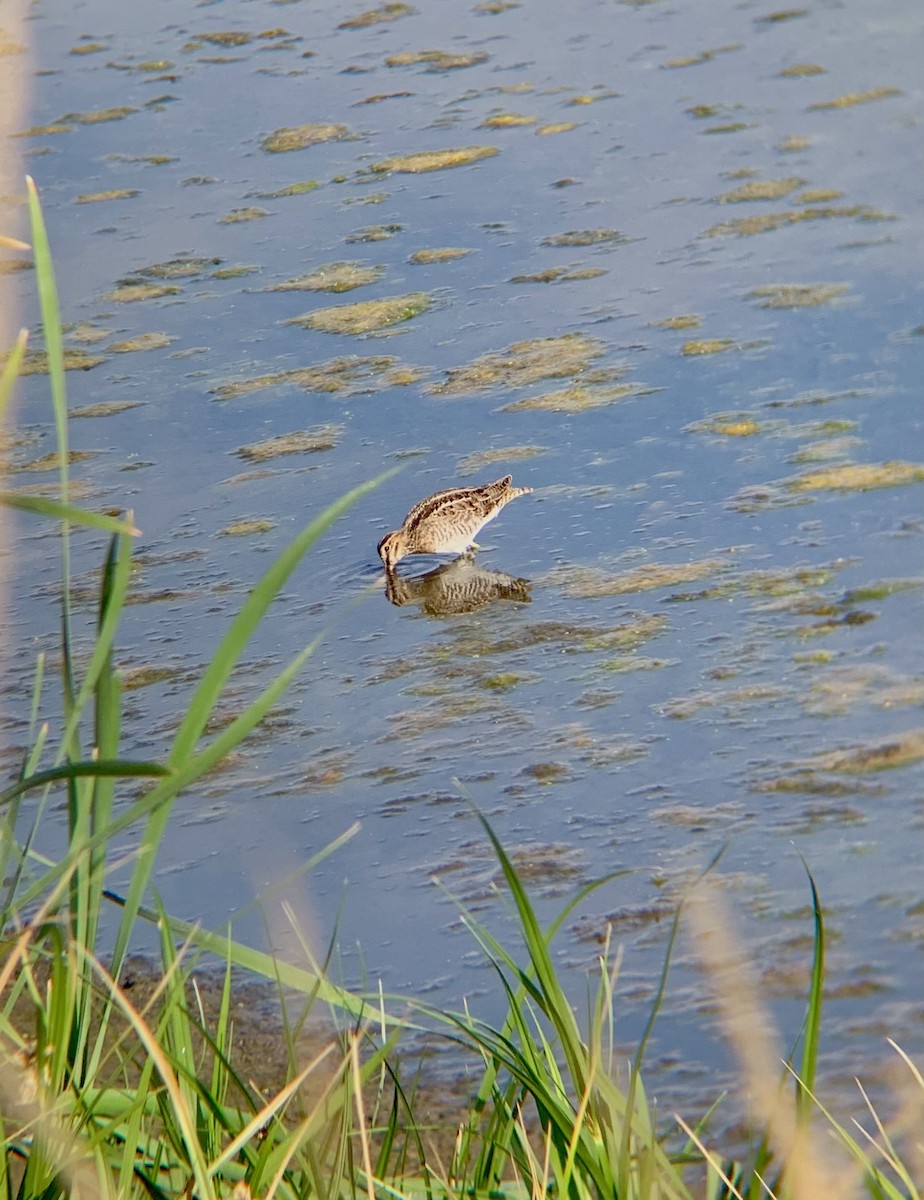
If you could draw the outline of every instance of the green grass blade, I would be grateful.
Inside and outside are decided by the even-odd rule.
[[[66,503],[68,496],[68,439],[66,391],[62,335],[59,302],[49,241],[37,189],[32,178],[26,176],[28,203],[35,260],[35,270],[44,336],[60,460],[59,469],[62,500]]]
[[[117,760],[92,760],[72,762],[27,776],[0,793],[0,805],[7,803],[30,791],[64,780],[70,781],[86,777],[115,778],[159,778],[168,776],[172,773],[161,764],[151,761]]]
[[[814,948],[812,972],[805,1024],[803,1050],[796,1088],[796,1110],[800,1122],[809,1122],[814,1105],[812,1098],[815,1088],[816,1072],[820,1043],[825,967],[825,934],[824,919],[820,900],[814,880],[806,864],[806,870],[811,888],[814,920]]]
[[[548,942],[525,890],[512,864],[487,819],[476,809],[476,815],[491,842],[514,901],[520,921],[530,960],[543,996],[545,1013],[556,1029],[575,1088],[581,1095],[586,1085],[586,1054],[573,1010],[563,990],[550,954]]]
[[[28,175],[26,180],[36,277],[55,422],[59,468],[60,500],[66,506],[69,501],[69,439],[63,347],[59,302],[51,253],[40,202],[34,181]],[[69,702],[69,674],[73,673],[70,659],[71,583],[70,529],[68,520],[64,519],[61,524],[62,645],[64,656],[64,676],[65,704]]]
[[[111,707],[113,689],[118,687],[112,664],[112,648],[130,582],[132,546],[128,538],[123,535],[113,537],[103,570],[97,632],[94,648],[81,685],[73,700],[62,740],[61,756],[76,734],[84,709],[94,692],[98,692],[102,678],[106,674],[107,708]],[[112,738],[106,727],[100,728],[100,711],[98,702],[94,745],[102,758],[116,757],[119,737]]]

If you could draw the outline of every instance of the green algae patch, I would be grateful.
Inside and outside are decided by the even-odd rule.
[[[54,122],[49,124],[43,125],[32,126],[24,130],[16,132],[13,136],[20,138],[50,136],[54,136],[73,132],[73,125],[60,122]]]
[[[793,204],[817,205],[826,204],[843,198],[844,192],[835,188],[819,188],[806,189],[797,196],[793,197]]]
[[[537,135],[549,136],[569,132],[577,128],[579,123],[572,121],[557,122],[548,123],[538,127],[535,131]]]
[[[376,225],[366,226],[347,236],[344,240],[350,244],[357,244],[372,243],[389,239],[402,231],[404,226],[399,224]]]
[[[669,60],[661,64],[662,69],[682,69],[703,64],[713,60],[719,54],[735,52],[743,48],[739,42],[720,46],[715,48],[707,49],[695,54]]]
[[[581,281],[599,277],[607,273],[606,269],[600,268],[572,268],[561,267],[557,268],[550,268],[540,272],[513,276],[508,282],[516,284],[531,283],[555,283]]]
[[[681,353],[685,356],[706,356],[726,352],[737,347],[733,339],[720,338],[718,339],[696,339],[685,342],[681,348]]]
[[[69,410],[68,414],[69,418],[77,419],[84,418],[100,418],[118,414],[141,406],[141,402],[125,401],[109,401],[79,407]]]
[[[699,315],[693,314],[680,314],[656,321],[650,322],[648,327],[655,328],[660,328],[670,330],[684,330],[694,328],[699,328],[702,324],[702,319]]]
[[[327,333],[359,335],[374,332],[412,319],[429,310],[432,300],[426,292],[416,292],[398,296],[325,308],[288,320],[284,324],[293,324]]]
[[[844,283],[818,283],[816,284],[788,284],[759,286],[748,293],[748,298],[761,300],[760,307],[778,309],[794,309],[818,307],[828,304],[849,292],[849,285]]]
[[[503,129],[537,125],[537,117],[511,112],[492,114],[479,124],[479,128],[496,129]]]
[[[472,251],[467,248],[444,247],[442,248],[423,249],[413,252],[407,261],[413,265],[429,265],[453,261],[469,255]]]
[[[257,206],[248,206],[232,210],[219,219],[219,223],[224,224],[228,224],[243,223],[267,217],[271,215],[268,210]]]
[[[516,446],[504,447],[473,453],[462,459],[458,464],[458,473],[463,477],[499,463],[530,459],[549,452],[549,447],[529,444]]]
[[[180,288],[175,285],[152,283],[126,283],[105,294],[104,299],[110,301],[118,303],[131,303],[161,298],[167,296],[180,294]]]
[[[413,14],[417,11],[412,6],[406,3],[395,2],[362,12],[341,22],[337,27],[341,29],[353,29],[364,28],[372,25],[391,22]]]
[[[168,347],[174,339],[164,332],[150,332],[127,339],[113,343],[107,348],[110,353],[128,353],[160,349]]]
[[[133,271],[133,275],[145,278],[164,280],[188,278],[203,274],[211,267],[220,265],[223,260],[218,257],[183,257],[149,265]]]
[[[252,274],[256,274],[260,272],[261,268],[255,265],[241,264],[236,264],[221,268],[209,273],[209,278],[216,280],[225,280],[241,278]]]
[[[777,148],[780,152],[787,153],[800,152],[806,150],[811,144],[812,139],[804,135],[788,135],[778,143]]]
[[[587,230],[568,231],[564,233],[547,237],[542,240],[542,244],[554,247],[581,247],[610,246],[614,247],[629,242],[628,237],[616,229],[591,229]]]
[[[521,387],[546,379],[565,378],[579,374],[604,353],[604,344],[597,339],[579,334],[567,334],[557,337],[530,339],[514,343],[503,350],[482,355],[466,366],[450,369],[444,382],[429,387],[430,394],[463,395],[499,386]]]
[[[524,682],[533,682],[537,676],[513,672],[507,672],[490,675],[479,680],[477,685],[484,690],[494,692],[506,692],[515,688]]]
[[[882,221],[895,220],[894,216],[879,211],[864,205],[844,206],[823,205],[808,207],[802,210],[767,214],[746,218],[739,218],[721,223],[707,230],[703,236],[708,237],[733,235],[738,236],[750,236],[806,221],[834,219],[859,219],[867,221]]]
[[[129,106],[117,106],[111,108],[81,112],[73,112],[65,114],[56,120],[53,124],[58,125],[65,125],[76,124],[89,125],[121,120],[130,115],[137,113],[139,109]]]
[[[230,31],[217,31],[205,33],[198,33],[194,35],[196,42],[202,42],[226,48],[239,47],[249,44],[253,39],[253,34],[244,31],[232,30]]]
[[[677,720],[687,720],[711,709],[722,708],[738,714],[746,705],[756,703],[765,704],[787,699],[787,693],[782,687],[765,684],[754,684],[740,688],[699,692],[679,699],[670,700],[662,704],[661,710],[667,717]]]
[[[62,330],[69,340],[82,345],[93,345],[105,340],[113,331],[88,321],[66,326]]]
[[[65,370],[89,370],[108,360],[105,355],[94,355],[81,348],[68,347],[63,350],[63,364]],[[48,373],[48,365],[47,356],[43,350],[27,351],[20,365],[19,376],[25,376]],[[3,353],[0,357],[0,365],[9,357]]]
[[[779,10],[754,18],[756,24],[775,24],[790,20],[804,17],[808,15],[808,9],[804,8],[799,8],[795,9]]]
[[[812,684],[808,694],[801,697],[805,710],[815,716],[833,717],[867,709],[871,706],[881,709],[891,709],[924,706],[924,678],[899,674],[879,664],[858,664],[827,671]]]
[[[570,106],[578,106],[585,107],[603,100],[618,98],[620,97],[620,93],[612,91],[602,91],[594,94],[586,93],[578,94],[570,98],[566,103]]]
[[[81,43],[73,47],[68,51],[69,55],[78,56],[93,54],[109,50],[109,44],[100,42],[91,41],[89,42]]]
[[[106,156],[106,160],[116,162],[139,163],[152,166],[161,166],[180,161],[178,156],[165,154],[133,155],[114,153]]]
[[[170,666],[146,664],[134,667],[124,667],[119,669],[119,673],[122,689],[126,691],[140,690],[158,683],[167,682],[191,677],[193,673],[186,667],[178,665]]]
[[[270,388],[285,386],[295,386],[312,393],[349,396],[372,393],[387,387],[405,385],[418,381],[421,369],[400,363],[392,356],[344,356],[313,366],[267,374],[244,380],[237,380],[211,388],[211,393],[221,400],[232,399]]]
[[[377,282],[384,275],[385,269],[382,265],[370,265],[357,262],[340,261],[321,265],[311,272],[294,278],[266,289],[273,292],[304,291],[342,293]]]
[[[560,268],[550,268],[544,271],[531,274],[521,275],[517,275],[510,278],[509,282],[514,283],[545,283],[558,281],[564,277],[567,273],[567,268],[562,267]]]
[[[470,165],[475,162],[500,154],[498,147],[478,145],[453,149],[422,151],[406,155],[389,157],[372,164],[370,169],[377,173],[409,173],[416,174]]]
[[[816,790],[812,785],[817,774],[838,774],[850,776],[860,776],[908,766],[924,759],[924,729],[917,728],[884,738],[825,752],[812,756],[795,766],[791,774],[783,775],[760,786],[760,790]]]
[[[635,384],[596,387],[577,385],[538,396],[524,398],[500,407],[499,412],[540,411],[547,411],[572,414],[606,407],[629,396],[638,394],[645,389]]]
[[[543,785],[566,781],[571,779],[572,773],[566,764],[554,761],[545,761],[526,766],[520,771],[520,775],[528,777]],[[543,873],[543,879],[547,877]]]
[[[309,123],[293,127],[282,127],[266,137],[262,143],[263,149],[270,153],[282,153],[300,150],[328,142],[342,140],[352,135],[347,125],[335,123]]]
[[[742,438],[754,436],[767,431],[768,423],[759,421],[748,413],[719,413],[686,426],[683,432]]]
[[[797,177],[776,180],[754,181],[731,191],[722,194],[717,197],[717,202],[725,204],[779,199],[789,194],[805,184],[805,180]]]
[[[414,93],[410,91],[394,91],[396,92],[378,93],[368,96],[361,100],[355,102],[354,107],[381,103],[385,101],[396,99],[405,99],[413,97]]]
[[[364,194],[348,197],[341,202],[341,207],[345,208],[359,205],[366,206],[372,206],[385,203],[390,197],[390,193],[382,191],[380,192],[368,192]]]
[[[54,451],[26,463],[9,465],[5,469],[12,473],[39,473],[56,471],[60,470],[61,462],[61,453]],[[70,450],[65,458],[69,465],[79,464],[98,456],[99,451],[84,451]]]
[[[826,73],[825,68],[815,63],[798,63],[783,69],[778,73],[781,78],[799,78],[815,76],[821,74]]]
[[[248,461],[260,463],[270,461],[283,456],[310,454],[328,451],[335,448],[343,431],[342,426],[332,425],[325,425],[308,430],[294,431],[240,447],[234,452],[240,457]]]
[[[308,194],[320,188],[321,184],[315,180],[309,180],[291,184],[271,192],[259,193],[261,199],[283,199]]]
[[[559,282],[572,282],[588,280],[600,277],[608,273],[608,269],[586,267],[588,268],[572,268],[567,270],[561,277]]]
[[[131,199],[141,194],[139,189],[111,189],[106,191],[78,195],[73,202],[80,204],[98,203],[107,201]]]
[[[609,572],[599,568],[562,566],[553,570],[546,578],[549,584],[557,587],[570,598],[590,599],[632,594],[685,584],[713,576],[728,567],[727,559],[714,557],[681,564],[651,564],[619,572]]]
[[[862,439],[856,437],[842,436],[822,439],[809,443],[789,457],[788,461],[798,464],[805,464],[827,462],[847,459],[862,443]]]
[[[744,122],[736,121],[710,127],[702,132],[708,135],[718,135],[736,133],[752,127]]]
[[[470,68],[488,61],[488,55],[482,51],[469,54],[452,53],[440,50],[426,50],[415,52],[400,52],[386,58],[385,63],[390,68],[420,65],[425,65],[429,73],[439,73]]]
[[[218,531],[218,536],[225,537],[238,537],[258,535],[271,531],[276,525],[275,521],[268,519],[255,519],[244,519],[231,524]]]
[[[783,482],[790,492],[800,493],[816,491],[863,491],[903,486],[924,481],[924,465],[897,460],[874,464],[845,464],[804,473]]]
[[[883,99],[897,96],[903,94],[900,88],[885,86],[863,91],[848,93],[834,99],[815,103],[809,106],[809,110],[830,110],[841,109],[873,102]]]

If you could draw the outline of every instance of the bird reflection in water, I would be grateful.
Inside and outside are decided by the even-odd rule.
[[[416,603],[426,615],[443,616],[474,612],[497,600],[507,600],[522,603],[531,603],[530,581],[501,572],[484,569],[477,565],[472,557],[465,555],[420,576],[403,577],[393,570],[386,574],[386,597],[393,605],[400,606]]]

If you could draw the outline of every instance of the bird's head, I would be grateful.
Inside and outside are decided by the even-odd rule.
[[[385,566],[387,572],[391,572],[399,561],[407,555],[406,539],[403,531],[397,530],[389,533],[381,540],[378,546],[378,552]]]

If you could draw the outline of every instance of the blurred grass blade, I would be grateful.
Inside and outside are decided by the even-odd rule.
[[[15,492],[0,492],[0,503],[8,507],[55,519],[100,529],[112,533],[121,533],[137,537],[141,532],[133,523],[108,515],[86,510],[48,498],[36,496],[30,496]]]
[[[0,426],[3,423],[7,407],[11,399],[22,361],[24,357],[28,339],[28,333],[27,329],[22,329],[0,372]]]
[[[192,698],[187,715],[177,733],[169,759],[173,766],[186,761],[192,753],[206,725],[226,681],[269,606],[307,551],[333,523],[340,516],[358,500],[401,469],[396,467],[353,489],[330,506],[302,530],[277,558],[251,592],[222,641]]]
[[[135,869],[125,901],[124,911],[113,951],[113,973],[117,974],[128,948],[132,928],[143,899],[153,868],[155,854],[163,836],[173,803],[181,791],[221,762],[264,718],[292,681],[314,650],[320,638],[317,638],[301,651],[246,710],[225,729],[202,751],[171,771],[170,778],[155,786],[139,803],[149,815]],[[110,827],[111,831],[117,829],[124,818],[118,818]],[[91,839],[88,849],[92,849],[95,839]]]
[[[153,869],[155,852],[163,836],[173,803],[182,789],[214,767],[260,723],[297,674],[324,635],[319,635],[266,687],[256,700],[203,750],[194,755],[196,744],[230,673],[268,607],[308,549],[347,508],[401,468],[393,468],[373,480],[355,488],[326,509],[287,546],[256,585],[220,645],[194,695],[187,717],[177,735],[167,763],[175,773],[169,782],[155,787],[144,801],[150,815],[128,894],[113,954],[113,969],[116,973],[128,948],[131,930]]]
[[[251,974],[259,976],[304,995],[313,994],[328,1005],[346,1012],[355,1018],[366,1016],[369,1010],[368,1002],[360,996],[356,996],[312,971],[293,966],[272,955],[231,940],[227,933],[215,933],[172,916],[141,906],[137,914],[141,919],[156,924],[163,922],[174,938],[214,955]],[[309,872],[353,838],[359,832],[360,824],[356,822],[308,860],[303,866],[303,873]],[[110,891],[105,891],[106,898],[124,908],[127,900]],[[399,1023],[399,1019],[388,1018],[389,1023]],[[408,1023],[401,1018],[400,1024],[405,1027]]]

